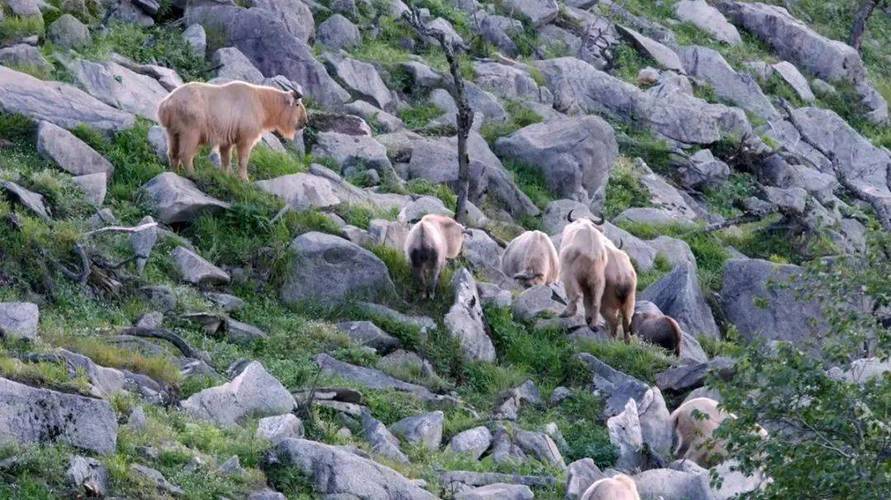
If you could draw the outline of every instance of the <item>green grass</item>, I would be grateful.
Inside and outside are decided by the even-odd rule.
[[[637,285],[637,290],[640,291],[644,290],[649,286],[658,281],[673,269],[665,254],[659,253],[654,260],[653,268],[645,272],[638,270],[637,274],[638,278]]]
[[[611,219],[630,207],[651,207],[649,191],[642,184],[633,170],[631,161],[625,157],[620,157],[610,174],[606,190],[604,208],[604,215]]]
[[[542,117],[529,108],[519,102],[511,100],[506,102],[505,107],[509,118],[504,122],[489,122],[484,124],[481,128],[481,134],[486,141],[492,146],[498,138],[507,136],[520,129],[529,125],[542,122]]]
[[[739,205],[747,198],[756,194],[757,190],[757,183],[752,174],[733,172],[728,179],[719,186],[715,188],[706,188],[703,193],[705,202],[711,211],[727,218],[737,217],[743,213]]]
[[[651,65],[636,49],[626,44],[622,44],[615,49],[614,65],[612,71],[613,75],[625,81],[636,85],[638,73],[644,68]]]
[[[440,199],[446,207],[451,209],[457,206],[457,195],[445,184],[439,183],[435,184],[428,180],[419,178],[413,179],[404,184],[406,191],[413,194],[434,196]]]
[[[667,353],[659,347],[639,342],[627,344],[619,340],[600,342],[595,341],[583,342],[580,347],[580,351],[589,353],[615,369],[649,383],[654,383],[656,375],[670,366],[672,360]]]
[[[41,16],[20,17],[11,15],[8,15],[0,21],[0,45],[5,45],[29,36],[35,35],[42,36],[44,33],[44,22]]]
[[[443,115],[442,110],[434,105],[429,103],[419,103],[412,106],[405,107],[399,111],[399,117],[409,129],[416,129],[425,127],[430,121]]]
[[[517,185],[532,201],[537,206],[542,209],[554,199],[554,197],[548,188],[545,178],[538,168],[520,162],[515,160],[505,160],[502,165],[514,175],[514,180]]]

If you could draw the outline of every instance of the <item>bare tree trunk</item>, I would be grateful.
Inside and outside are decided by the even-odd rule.
[[[406,21],[421,37],[432,38],[438,41],[449,65],[449,69],[453,82],[449,90],[457,106],[456,124],[457,128],[458,176],[456,219],[464,225],[467,221],[468,211],[467,207],[469,192],[470,179],[469,158],[467,150],[467,141],[473,120],[474,114],[467,101],[463,80],[455,48],[442,31],[430,29],[422,19],[419,11],[416,6],[410,4],[410,10],[402,15]]]
[[[864,0],[855,14],[850,39],[850,45],[859,52],[862,45],[862,39],[865,32],[867,23],[875,8],[886,0]]]

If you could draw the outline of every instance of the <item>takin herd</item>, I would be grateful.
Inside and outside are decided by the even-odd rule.
[[[502,256],[501,267],[503,272],[524,287],[562,283],[569,301],[561,317],[575,317],[581,301],[587,325],[595,330],[601,316],[605,319],[611,338],[617,338],[620,326],[626,344],[633,335],[680,356],[682,332],[677,322],[655,309],[635,309],[637,276],[629,256],[604,235],[603,222],[583,217],[575,219],[571,210],[561,235],[559,253],[549,235],[539,231],[526,231],[509,242]],[[235,81],[220,85],[192,82],[174,89],[159,105],[158,117],[167,135],[169,165],[175,169],[185,168],[188,175],[194,175],[193,159],[202,145],[219,152],[222,169],[231,174],[230,160],[233,147],[237,149],[239,178],[248,181],[248,162],[252,149],[265,133],[275,132],[290,140],[307,125],[307,113],[300,91],[294,88],[281,89]],[[405,238],[404,253],[426,298],[434,298],[441,274],[448,260],[459,257],[467,230],[452,217],[428,213],[415,223]],[[720,409],[717,401],[709,398],[696,398],[682,404],[670,415],[676,442],[675,457],[691,460],[704,467],[712,465],[724,455],[724,442],[712,439],[712,434],[726,418],[736,418]],[[640,498],[632,478],[622,473],[593,483],[582,496],[581,500],[635,500]],[[766,438],[766,430],[758,428],[759,435]]]

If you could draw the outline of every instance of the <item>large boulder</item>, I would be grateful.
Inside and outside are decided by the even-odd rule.
[[[305,94],[325,106],[339,106],[348,100],[349,94],[329,76],[323,65],[314,58],[311,47],[292,34],[276,13],[257,7],[248,9],[227,5],[200,5],[186,9],[186,24],[200,23],[209,32],[218,33],[224,44],[236,47],[267,77],[281,75],[301,85]],[[210,47],[214,50],[220,47]]]
[[[307,210],[311,208],[324,208],[340,204],[341,200],[336,195],[329,181],[322,177],[304,173],[297,173],[282,176],[267,180],[256,181],[254,184],[260,189],[281,198],[287,206],[299,211]]]
[[[816,97],[811,89],[807,79],[798,69],[795,65],[787,61],[782,61],[772,65],[773,70],[789,85],[804,102],[813,103],[816,99]]]
[[[360,44],[362,39],[359,30],[355,24],[341,14],[334,14],[319,25],[318,30],[318,36],[317,40],[323,44],[335,50],[340,49],[348,50]]]
[[[715,339],[719,338],[720,333],[711,311],[703,295],[698,279],[695,265],[687,264],[678,266],[670,273],[649,287],[640,295],[640,299],[655,303],[663,313],[675,319],[684,331],[688,332],[695,336],[704,336]]]
[[[11,196],[13,200],[16,200],[35,214],[45,221],[51,220],[51,213],[45,203],[43,195],[29,190],[11,181],[1,181],[0,186]]]
[[[570,464],[567,469],[565,495],[565,500],[580,500],[582,496],[593,483],[606,476],[600,470],[591,458],[585,458],[576,461]]]
[[[616,25],[618,32],[635,46],[640,52],[654,61],[660,66],[665,69],[675,71],[680,73],[684,72],[683,66],[677,54],[670,48],[657,41],[650,38],[632,29],[620,25]]]
[[[19,338],[30,339],[36,339],[38,334],[39,318],[39,309],[37,305],[29,302],[4,302],[0,304],[0,337],[15,339]]]
[[[534,494],[528,486],[524,485],[501,483],[494,483],[489,485],[479,487],[466,491],[460,493],[455,496],[455,500],[533,500]]]
[[[727,62],[719,52],[710,48],[698,46],[688,46],[680,49],[679,54],[685,70],[691,76],[708,83],[714,90],[717,96],[731,103],[764,119],[772,119],[779,115],[770,100],[762,91],[755,78],[748,74],[736,72]]]
[[[111,175],[114,169],[113,165],[96,151],[66,130],[48,121],[41,121],[38,126],[37,143],[37,152],[44,158],[53,162],[64,170],[76,176],[99,173]]]
[[[488,449],[492,441],[492,433],[486,426],[479,426],[461,432],[453,436],[449,444],[449,449],[454,452],[467,454],[475,459],[479,459]]]
[[[109,454],[115,452],[118,424],[114,411],[108,401],[27,386],[4,378],[0,378],[0,442],[27,445],[60,443],[101,454]]]
[[[496,352],[491,340],[487,335],[481,303],[477,290],[476,283],[470,272],[463,268],[455,274],[452,284],[455,297],[455,301],[443,320],[444,324],[450,335],[458,341],[465,358],[470,360],[491,362],[495,361]]]
[[[63,14],[47,28],[47,38],[57,46],[66,49],[77,49],[89,45],[92,41],[88,28],[75,17],[70,14]]]
[[[181,403],[182,408],[193,417],[211,422],[220,426],[230,427],[239,425],[248,418],[280,415],[292,411],[296,403],[292,395],[276,378],[269,374],[259,362],[250,362],[231,381],[219,386],[209,388],[194,394]]]
[[[311,8],[305,3],[300,0],[248,0],[248,6],[264,9],[273,13],[283,22],[289,33],[305,43],[311,44],[315,35],[315,24]]]
[[[159,221],[168,224],[190,222],[203,214],[229,208],[229,204],[209,196],[199,190],[193,182],[172,172],[163,172],[149,181],[141,188],[147,193],[149,202],[153,206]]]
[[[101,207],[105,199],[107,187],[107,175],[103,172],[73,177],[72,176],[71,181],[83,193],[83,199],[95,207]]]
[[[804,274],[804,270],[798,266],[779,264],[757,259],[729,260],[725,266],[721,300],[722,309],[727,320],[734,325],[743,339],[749,341],[757,339],[789,341],[800,347],[805,347],[820,339],[828,330],[828,324],[823,316],[820,303],[808,297],[813,291]]]
[[[46,82],[20,72],[0,66],[0,111],[12,114],[22,114],[36,121],[45,120],[64,128],[70,129],[82,124],[104,131],[118,131],[132,127],[135,119],[133,115],[113,108],[68,84],[57,82]]]
[[[595,68],[586,62],[570,57],[535,61],[535,66],[540,70],[554,96],[554,109],[569,114],[603,114],[638,126],[642,126],[664,137],[685,144],[712,144],[723,139],[736,140],[751,132],[751,126],[742,110],[718,104],[713,104],[684,93],[674,93],[667,96],[657,96],[642,91],[636,87]]]
[[[370,389],[381,390],[393,390],[408,393],[416,396],[425,401],[435,401],[440,399],[426,388],[422,386],[402,381],[375,369],[357,366],[337,360],[323,353],[316,356],[314,360],[319,367],[323,374],[342,378]]]
[[[351,135],[335,132],[322,132],[317,134],[315,143],[312,148],[312,154],[316,157],[331,157],[343,170],[352,167],[363,169],[373,169],[382,175],[392,169],[385,147],[372,137],[363,135]]]
[[[504,16],[487,14],[481,9],[477,15],[479,28],[479,33],[482,38],[496,47],[509,57],[514,57],[520,52],[515,39],[524,32],[523,23],[519,20]]]
[[[26,68],[31,72],[40,75],[49,75],[54,68],[43,56],[37,47],[25,43],[21,43],[7,47],[0,48],[0,65],[4,65],[9,67]]]
[[[88,496],[104,497],[107,493],[108,481],[108,469],[99,461],[91,458],[75,455],[70,458],[68,469],[66,471],[66,478],[69,484],[79,491],[84,493]]]
[[[281,415],[266,417],[260,419],[255,434],[256,437],[268,440],[274,443],[286,438],[302,438],[304,434],[304,427],[301,420],[291,413],[287,413]]]
[[[664,498],[669,499],[685,499],[712,500],[714,496],[709,486],[709,475],[663,468],[645,471],[633,477],[641,498],[646,499]]]
[[[743,40],[736,28],[714,7],[710,5],[704,0],[682,0],[674,5],[675,16],[681,21],[690,23],[709,34],[715,39],[733,46],[741,44]]]
[[[234,80],[240,80],[256,84],[260,84],[264,78],[263,74],[254,65],[240,50],[234,47],[223,47],[214,51],[211,60],[217,69],[217,77],[215,80],[223,81]]]
[[[399,340],[386,333],[370,321],[349,321],[337,323],[337,329],[348,336],[351,340],[357,344],[370,347],[380,352],[389,352],[401,346]]]
[[[98,63],[85,60],[74,60],[65,63],[66,68],[73,76],[78,86],[91,95],[110,106],[126,111],[156,122],[158,121],[157,112],[158,104],[168,95],[168,91],[155,79],[138,73],[115,62],[109,61]]]
[[[187,282],[196,285],[227,284],[230,280],[230,276],[224,271],[206,260],[194,252],[182,246],[178,246],[171,254],[174,264],[182,279]]]
[[[474,62],[475,82],[483,89],[505,99],[524,100],[546,103],[550,103],[552,97],[549,90],[538,85],[528,72],[518,67],[491,61]]]
[[[400,449],[400,441],[389,430],[383,423],[373,417],[369,411],[363,409],[361,412],[361,429],[363,438],[371,445],[371,451],[376,454],[396,462],[405,464],[409,463],[409,459]]]
[[[853,84],[862,98],[862,102],[868,109],[867,118],[874,123],[882,123],[888,119],[888,105],[882,96],[868,82],[866,68],[857,50],[845,43],[824,37],[793,16],[783,7],[761,3],[753,3],[722,0],[717,6],[731,21],[747,30],[771,46],[778,56],[789,61],[820,78],[830,82],[843,81]]]
[[[308,301],[340,301],[350,298],[371,298],[395,294],[395,289],[385,264],[369,251],[340,237],[318,232],[311,232],[300,235],[291,244],[292,264],[281,290],[280,297],[287,305]]]
[[[328,498],[371,498],[385,500],[431,500],[436,497],[394,470],[340,448],[312,441],[300,439],[285,439],[280,442],[270,451],[267,461],[270,465],[292,467],[308,478],[315,492]]]
[[[373,65],[347,57],[335,54],[329,54],[324,59],[325,63],[329,70],[345,87],[349,91],[359,98],[367,101],[382,109],[392,111],[396,102],[386,85]]]
[[[518,17],[524,18],[530,22],[534,27],[538,28],[555,20],[559,12],[559,8],[556,0],[506,0],[503,4],[503,8],[512,13],[518,14]]]
[[[435,451],[439,449],[442,438],[444,415],[443,411],[436,411],[426,414],[405,418],[391,425],[390,429],[395,435],[408,442],[414,444],[420,444],[431,450]]]
[[[525,164],[541,172],[550,191],[561,197],[588,203],[593,199],[602,199],[609,175],[618,153],[618,147],[613,130],[608,123],[596,116],[581,116],[555,121],[530,125],[498,140],[494,149],[499,155]]]

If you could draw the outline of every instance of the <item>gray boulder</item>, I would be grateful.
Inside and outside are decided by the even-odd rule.
[[[708,374],[715,374],[727,379],[732,376],[735,362],[731,359],[720,356],[706,362],[684,364],[672,367],[661,373],[657,374],[656,381],[658,387],[663,390],[680,392],[702,387]]]
[[[768,202],[778,207],[781,211],[799,215],[804,213],[807,200],[807,193],[804,189],[799,187],[779,188],[768,186],[764,186],[762,190]]]
[[[160,222],[167,224],[190,222],[202,214],[230,208],[229,204],[216,199],[205,194],[198,189],[193,182],[172,172],[163,172],[149,181],[141,188],[147,193],[149,202],[154,208],[157,217]]]
[[[78,49],[89,45],[92,41],[88,28],[75,17],[70,14],[63,14],[47,28],[47,38],[57,46],[66,49]]]
[[[514,437],[515,442],[523,452],[543,463],[552,466],[560,468],[565,468],[566,466],[558,447],[552,438],[548,434],[541,432],[534,432],[523,430],[516,430]]]
[[[550,23],[555,20],[559,12],[559,8],[555,0],[508,0],[504,2],[503,8],[510,12],[516,13],[520,17],[524,18],[537,28]]]
[[[460,493],[455,496],[455,500],[530,500],[534,498],[534,494],[528,486],[524,485],[500,483],[494,483],[489,485],[479,487]]]
[[[562,289],[556,289],[556,285],[550,286],[542,285],[538,285],[525,290],[519,296],[515,298],[512,308],[513,315],[518,319],[525,321],[531,320],[544,314],[548,314],[556,316],[563,312],[566,306],[566,301]]]
[[[363,100],[356,100],[344,106],[345,111],[361,117],[367,122],[373,124],[376,131],[387,133],[398,131],[405,127],[404,123],[398,117],[386,112]]]
[[[727,320],[735,326],[743,339],[749,341],[756,339],[789,341],[800,347],[812,346],[829,330],[819,302],[809,298],[812,288],[805,278],[803,270],[799,266],[778,264],[759,259],[729,260],[724,268],[724,278],[721,293],[721,305]]]
[[[152,121],[158,122],[157,112],[158,104],[168,95],[168,91],[156,79],[138,73],[115,62],[109,61],[99,63],[83,60],[65,61],[65,66],[72,74],[78,86],[91,95],[110,106],[132,113]]]
[[[129,240],[130,245],[136,259],[136,266],[138,273],[142,273],[158,237],[159,229],[155,226],[137,232],[131,233]],[[145,216],[140,220],[139,225],[149,224],[155,222],[151,216]]]
[[[478,229],[471,229],[464,235],[464,242],[461,253],[477,276],[481,276],[489,280],[511,286],[511,281],[500,269],[501,257],[504,250],[485,232]]]
[[[595,113],[602,114],[649,129],[666,138],[686,144],[711,144],[725,138],[739,138],[751,132],[751,127],[741,109],[711,103],[683,93],[676,93],[666,96],[655,96],[644,92],[634,86],[596,69],[588,63],[571,57],[535,61],[535,66],[542,72],[548,87],[554,95],[554,109],[569,114],[582,114]]]
[[[709,34],[715,39],[733,46],[741,44],[742,40],[738,31],[716,8],[710,5],[704,0],[682,0],[675,4],[674,9],[675,16],[681,21],[690,23]]]
[[[567,219],[571,210],[573,213],[573,218],[585,217],[596,218],[587,205],[573,200],[561,199],[550,202],[546,207],[542,216],[542,230],[548,234],[553,235],[561,234],[563,228],[570,222]]]
[[[236,47],[266,76],[281,75],[301,85],[305,93],[324,106],[337,106],[347,101],[349,94],[328,75],[323,65],[314,58],[310,47],[290,32],[287,26],[276,13],[258,7],[247,9],[225,5],[206,5],[187,8],[185,18],[187,24],[199,23],[209,32],[219,33],[224,44]]]
[[[362,39],[359,30],[354,23],[340,14],[334,14],[319,25],[317,41],[335,50],[340,49],[348,50],[360,44]]]
[[[726,61],[720,53],[713,49],[697,46],[689,46],[680,49],[679,54],[684,68],[689,75],[708,83],[714,90],[717,96],[729,102],[764,119],[772,119],[779,115],[770,100],[762,91],[756,80],[751,75],[736,72]]]
[[[131,474],[138,477],[139,480],[152,486],[159,492],[166,496],[181,497],[185,495],[184,490],[167,480],[162,473],[152,468],[140,464],[132,463],[129,470]]]
[[[280,293],[281,300],[288,304],[293,304],[309,300],[324,301],[340,301],[350,298],[367,298],[395,294],[395,289],[385,264],[368,250],[337,236],[316,232],[310,232],[298,236],[289,247],[292,258],[292,266],[286,277]]]
[[[64,170],[76,176],[99,173],[111,175],[114,169],[113,165],[96,151],[66,130],[48,121],[41,121],[38,126],[37,141],[37,152],[44,158],[54,163]]]
[[[354,167],[362,169],[370,168],[376,170],[383,176],[392,169],[385,147],[372,137],[364,136],[348,135],[336,132],[323,132],[318,134],[312,149],[312,154],[317,157],[330,157],[343,169]]]
[[[439,474],[440,483],[449,491],[469,486],[474,487],[482,486],[499,483],[516,484],[520,484],[532,487],[553,488],[556,484],[556,478],[546,475],[525,475],[489,472],[453,471],[444,471]]]
[[[526,126],[507,137],[500,138],[496,143],[495,149],[498,154],[538,169],[546,180],[549,190],[559,196],[586,203],[597,199],[601,205],[609,175],[618,153],[618,147],[613,130],[604,120],[594,116],[584,116]]]
[[[452,437],[449,444],[450,450],[457,453],[462,453],[471,456],[475,459],[479,459],[488,449],[492,441],[492,435],[489,429],[484,426],[479,426],[461,432]]]
[[[371,389],[380,390],[394,390],[411,394],[427,401],[435,401],[440,399],[426,388],[422,386],[402,381],[386,374],[378,370],[362,367],[339,361],[323,353],[316,356],[314,360],[321,370],[323,374],[342,378]]]
[[[585,492],[594,482],[605,477],[591,458],[585,458],[569,464],[566,477],[565,500],[580,500]]]
[[[230,280],[230,276],[226,272],[204,259],[194,252],[182,246],[178,246],[171,254],[176,268],[183,280],[194,285],[201,286],[220,284],[227,284]]]
[[[453,217],[455,213],[446,207],[440,199],[432,196],[422,196],[406,205],[401,209],[397,217],[397,221],[405,223],[414,223],[420,220],[424,216],[430,214],[435,214]]]
[[[641,498],[652,499],[658,498],[710,500],[714,498],[709,486],[709,474],[700,474],[663,468],[648,470],[634,476],[634,480]]]
[[[705,300],[698,279],[695,264],[678,265],[671,273],[650,286],[640,295],[640,299],[650,301],[656,304],[663,313],[675,319],[684,331],[690,332],[694,336],[704,335],[710,338],[719,338],[720,333],[714,319],[711,310]]]
[[[0,66],[0,111],[11,114],[15,113],[24,115],[36,121],[45,120],[64,128],[70,129],[82,124],[104,131],[116,131],[131,128],[135,119],[133,115],[113,108],[68,84],[57,82],[46,82],[20,72]]]
[[[654,61],[660,66],[665,69],[676,71],[683,74],[684,68],[677,54],[670,48],[632,29],[620,25],[616,25],[618,32],[635,46],[641,53]]]
[[[253,64],[240,50],[234,47],[224,47],[216,50],[213,54],[211,59],[217,69],[217,78],[214,80],[241,80],[251,83],[258,84],[262,82],[264,78],[263,74]],[[201,26],[199,23],[193,26]]]
[[[740,2],[725,0],[717,4],[718,9],[734,23],[749,31],[772,47],[778,56],[829,82],[844,81],[854,85],[868,109],[867,118],[874,123],[882,123],[888,119],[888,104],[867,80],[867,71],[857,50],[844,43],[824,37],[793,16],[783,7],[758,3]]]
[[[114,411],[108,401],[27,386],[4,378],[0,379],[0,441],[25,445],[61,443],[100,454],[109,454],[115,451],[118,426]]]
[[[38,334],[39,318],[39,309],[36,304],[25,302],[4,302],[0,304],[0,337],[16,339],[20,338],[29,339],[36,339]]]
[[[282,176],[271,179],[258,181],[254,183],[259,189],[274,195],[282,199],[288,207],[298,211],[302,211],[314,208],[324,208],[340,204],[341,202],[328,180],[322,177],[304,173],[297,173]]]
[[[406,418],[391,425],[390,430],[401,439],[413,444],[420,444],[433,451],[438,450],[442,439],[442,435],[444,419],[444,414],[441,410],[425,414]]]
[[[21,43],[7,47],[0,48],[0,64],[11,67],[26,68],[31,72],[43,75],[48,75],[53,70],[53,66],[45,59],[37,47],[25,43]]]
[[[44,197],[40,194],[29,190],[11,181],[2,181],[0,185],[11,196],[13,200],[16,200],[35,214],[45,221],[51,220],[51,215],[44,202]]]
[[[346,89],[358,98],[365,100],[384,110],[393,110],[396,103],[390,91],[373,65],[347,57],[335,54],[327,54],[324,58],[325,63],[331,73],[344,85]]]
[[[78,491],[88,496],[104,497],[107,493],[108,483],[109,478],[107,468],[100,462],[94,459],[77,455],[73,455],[70,460],[68,469],[66,471],[66,478],[69,484]]]
[[[802,100],[808,103],[813,103],[816,99],[816,97],[811,89],[807,79],[793,64],[787,61],[782,61],[772,65],[774,70],[796,93]]]
[[[285,439],[277,444],[270,452],[266,462],[294,468],[309,479],[315,492],[330,498],[371,498],[385,500],[431,500],[436,497],[394,470],[340,448],[312,441],[300,439]]]
[[[211,422],[219,426],[230,427],[237,426],[247,418],[279,415],[290,412],[296,404],[292,395],[276,378],[269,374],[259,362],[249,362],[238,375],[229,382],[219,386],[209,388],[194,394],[181,403],[182,408],[193,417]]]
[[[450,335],[458,341],[465,358],[470,360],[491,362],[495,361],[496,354],[494,346],[487,334],[480,300],[474,278],[467,269],[461,269],[455,275],[452,282],[455,298],[454,303],[444,318],[443,322]]]
[[[690,156],[689,161],[678,167],[679,180],[680,184],[686,188],[691,189],[700,189],[704,187],[714,187],[719,185],[729,178],[730,172],[730,167],[724,162],[715,158],[710,150],[703,149]]]
[[[623,412],[608,419],[607,424],[610,441],[618,451],[618,457],[614,468],[628,472],[642,468],[645,463],[641,451],[643,447],[643,440],[636,402],[632,399],[628,399]]]
[[[311,44],[315,36],[315,24],[312,11],[308,5],[300,0],[249,0],[248,6],[264,9],[275,14],[285,25],[289,33],[303,42]]]
[[[386,353],[395,349],[401,346],[399,340],[386,333],[370,321],[350,321],[348,322],[342,322],[337,324],[337,329],[350,337],[351,340],[359,345],[371,347],[380,352]]]
[[[203,58],[205,56],[207,49],[207,39],[205,29],[199,24],[191,24],[183,31],[183,37],[186,42],[191,48],[195,54]]]
[[[516,19],[504,16],[486,14],[483,10],[477,15],[479,27],[479,33],[482,38],[496,47],[509,57],[514,57],[519,54],[519,50],[514,39],[525,31],[522,22]]]
[[[84,175],[71,178],[73,184],[80,189],[84,196],[84,200],[96,207],[101,207],[106,195],[106,188],[107,178],[106,173],[99,173]]]
[[[363,410],[361,414],[362,436],[371,446],[371,451],[376,454],[396,462],[405,464],[409,463],[409,458],[399,449],[400,442],[387,428],[383,423],[373,417],[368,410]]]
[[[539,86],[526,70],[517,67],[490,61],[474,62],[475,83],[482,89],[504,99],[525,100],[540,102],[548,104],[553,100],[549,90]]]

